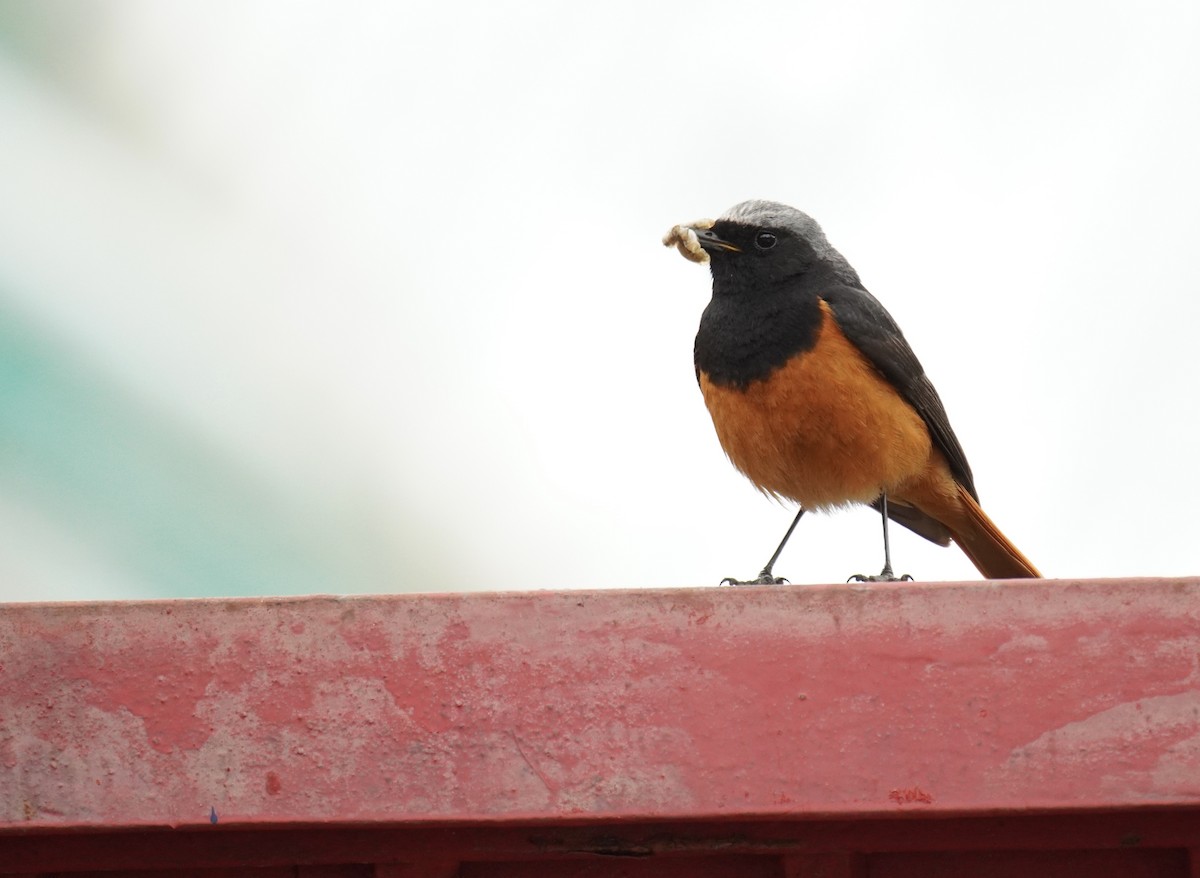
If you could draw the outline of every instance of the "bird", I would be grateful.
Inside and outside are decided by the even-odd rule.
[[[881,581],[912,578],[893,574],[888,533],[889,518],[942,547],[955,542],[986,579],[1040,578],[1040,572],[982,511],[969,464],[938,394],[893,317],[867,289],[847,259],[830,245],[820,225],[806,212],[769,200],[748,200],[735,205],[717,219],[675,225],[662,240],[691,261],[709,264],[713,294],[702,314],[694,346],[695,375],[721,445],[733,465],[765,495],[799,504],[798,512],[773,555],[755,580],[724,579],[728,585],[786,583],[772,568],[799,521],[807,510],[826,511],[855,504],[872,505],[882,516],[885,566],[877,576],[854,575],[851,579]]]

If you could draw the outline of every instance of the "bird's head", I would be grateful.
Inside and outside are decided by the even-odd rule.
[[[663,239],[664,246],[676,246],[680,253],[691,261],[709,263],[713,274],[715,291],[725,286],[758,289],[782,280],[807,274],[817,268],[828,269],[844,282],[859,285],[859,280],[849,263],[830,245],[818,223],[810,216],[789,206],[766,200],[749,200],[736,205],[716,220],[703,220],[674,226]]]

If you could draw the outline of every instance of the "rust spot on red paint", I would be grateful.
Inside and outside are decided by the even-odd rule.
[[[932,804],[934,797],[917,786],[909,788],[897,789],[892,789],[889,793],[889,799],[898,804]]]
[[[273,771],[267,771],[265,783],[267,793],[273,796],[279,794],[282,788],[282,784],[278,775]]]

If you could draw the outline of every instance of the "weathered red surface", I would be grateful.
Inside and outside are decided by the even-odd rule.
[[[644,817],[869,813],[1200,804],[1200,581],[797,587],[6,606],[0,614],[0,818],[7,827],[209,824],[213,810],[223,822],[373,821],[596,816]]]
[[[648,821],[874,821],[1039,813],[1200,811],[1200,580],[868,585],[0,606],[0,835],[83,833],[168,826],[194,830],[315,827],[644,824]]]

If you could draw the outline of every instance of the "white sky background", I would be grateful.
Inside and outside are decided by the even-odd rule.
[[[96,5],[95,27],[75,44],[66,86],[0,54],[0,265],[18,282],[24,310],[80,348],[153,405],[243,461],[320,520],[323,509],[354,507],[337,522],[365,520],[392,553],[380,578],[351,586],[376,591],[704,585],[758,573],[793,512],[761,497],[724,459],[694,380],[690,347],[711,284],[707,272],[658,244],[665,229],[759,196],[809,211],[899,322],[940,393],[974,470],[984,509],[1048,576],[1064,577],[1180,575],[1197,573],[1200,277],[1200,8],[1191,3],[818,3],[558,4],[122,2]],[[833,582],[881,566],[878,516],[865,509],[805,519],[775,571],[797,582]],[[23,535],[0,550],[5,565],[35,584],[87,577],[88,563],[56,551],[72,537],[9,501],[0,518]],[[923,580],[978,578],[965,556],[893,529],[895,566]],[[96,597],[154,594],[107,573]],[[51,586],[7,598],[76,596]]]

